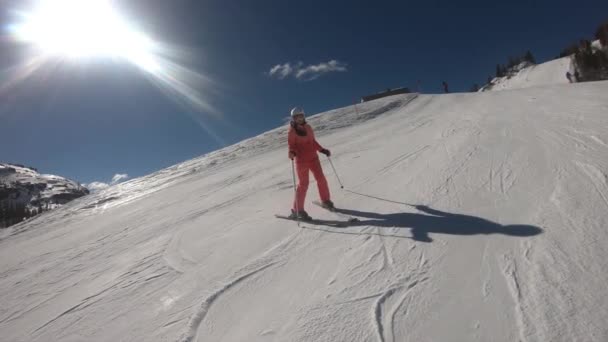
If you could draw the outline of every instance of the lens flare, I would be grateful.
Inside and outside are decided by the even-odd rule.
[[[16,22],[7,27],[12,40],[26,44],[32,48],[30,54],[17,65],[1,72],[8,75],[0,86],[0,92],[25,81],[48,66],[57,72],[57,63],[77,63],[81,60],[104,58],[119,61],[126,61],[136,66],[153,83],[174,100],[195,110],[218,118],[222,115],[211,105],[205,95],[211,94],[218,86],[208,77],[186,66],[183,62],[185,58],[179,49],[155,41],[132,25],[114,8],[109,0],[38,0],[31,8],[15,10]],[[201,118],[194,119],[206,132],[210,131]]]
[[[30,11],[21,13],[21,22],[11,26],[11,29],[18,40],[36,45],[43,53],[52,55],[76,58],[105,56],[110,57],[119,57],[130,61],[145,70],[155,70],[159,67],[153,63],[155,45],[153,41],[129,25],[127,21],[120,17],[108,1],[100,0],[42,0]]]

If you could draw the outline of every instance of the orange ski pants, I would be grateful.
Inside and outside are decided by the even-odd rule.
[[[309,171],[311,172],[316,180],[321,201],[330,200],[330,194],[327,181],[323,173],[320,161],[318,158],[308,162],[296,162],[296,171],[298,175],[298,182],[293,210],[298,211],[304,210],[305,199],[309,184]]]

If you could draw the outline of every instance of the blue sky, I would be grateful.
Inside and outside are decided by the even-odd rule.
[[[522,54],[529,48],[540,62],[552,59],[567,45],[581,38],[591,38],[596,27],[608,18],[608,1],[513,1],[509,2],[477,1],[286,1],[270,0],[248,1],[124,0],[115,2],[121,11],[152,38],[189,53],[183,64],[213,81],[199,90],[220,115],[180,104],[164,94],[143,72],[129,63],[104,60],[68,61],[41,69],[38,75],[0,93],[0,161],[30,165],[45,173],[57,174],[85,183],[96,181],[109,182],[116,173],[137,177],[231,144],[281,125],[291,106],[302,106],[309,114],[350,105],[364,95],[399,86],[415,88],[418,79],[423,93],[440,93],[442,80],[447,81],[452,91],[467,91],[474,82],[482,85],[489,75],[493,75],[496,63],[506,63],[507,56]],[[24,58],[24,47],[7,38],[6,28],[14,18],[11,12],[17,1],[0,2],[3,37],[0,41],[0,85],[7,80],[10,68]],[[283,80],[278,76],[288,62],[292,70]]]

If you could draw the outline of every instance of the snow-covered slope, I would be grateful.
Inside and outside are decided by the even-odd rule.
[[[574,69],[572,65],[571,56],[558,59],[540,64],[522,64],[521,67],[516,67],[506,76],[493,79],[491,83],[480,89],[480,91],[516,89],[550,85],[559,84],[565,84],[569,83],[566,74],[567,72],[574,73]]]
[[[0,228],[19,222],[24,218],[36,215],[44,211],[53,209],[74,199],[85,195],[89,193],[87,189],[76,182],[58,176],[45,174],[39,174],[36,170],[18,165],[0,163]]]
[[[0,335],[4,341],[598,341],[608,341],[608,262],[608,179],[608,81],[507,91],[470,94],[394,96],[330,112],[308,120],[317,128],[318,140],[333,151],[332,160],[346,188],[340,189],[325,158],[323,163],[340,213],[330,213],[309,204],[308,213],[324,222],[302,225],[274,218],[275,213],[287,213],[293,196],[291,166],[287,158],[284,127],[220,151],[74,201],[61,208],[7,229],[0,243]],[[309,191],[308,203],[318,196],[313,182]],[[359,222],[346,222],[354,215]]]

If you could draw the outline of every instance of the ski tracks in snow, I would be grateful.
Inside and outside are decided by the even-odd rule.
[[[247,280],[256,276],[268,269],[276,266],[285,264],[288,257],[288,252],[293,246],[297,244],[297,238],[300,234],[302,230],[298,230],[297,232],[289,236],[269,250],[256,260],[240,269],[239,271],[235,272],[231,278],[223,284],[219,286],[203,299],[196,308],[179,340],[181,342],[187,342],[198,341],[198,337],[201,333],[202,325],[210,310],[214,303],[222,296],[226,294],[232,289],[243,284]]]
[[[598,195],[605,205],[608,211],[608,175],[604,173],[597,167],[591,164],[576,162],[577,166],[585,173],[592,184]]]
[[[523,342],[527,341],[525,324],[530,321],[527,316],[523,306],[522,291],[519,278],[517,274],[517,265],[516,261],[512,256],[505,254],[503,257],[504,268],[503,269],[503,273],[507,282],[508,287],[511,292],[511,295],[515,304],[515,310],[516,322],[519,333],[519,340]]]
[[[353,320],[357,326],[348,326],[352,317],[345,313],[335,313],[340,320],[334,323],[351,332],[352,340],[375,340],[379,342],[391,342],[400,340],[397,331],[414,324],[414,317],[407,318],[412,306],[420,305],[413,294],[419,291],[421,285],[428,281],[431,262],[426,256],[424,248],[418,248],[418,244],[409,240],[391,238],[381,235],[378,227],[370,228],[378,230],[378,234],[362,236],[356,248],[348,251],[341,259],[337,274],[330,277],[327,284],[340,290],[327,298],[335,298],[339,300],[322,304],[323,311],[345,310],[363,319],[367,309],[369,320],[369,329],[361,329],[365,323],[358,319]],[[317,310],[309,310],[309,314],[301,318],[307,330],[314,329],[315,322],[326,322],[315,315],[309,315]],[[327,332],[306,335],[307,340],[332,340],[331,329],[323,327]],[[335,322],[335,316],[325,318]]]
[[[244,268],[235,278],[219,288],[205,298],[191,317],[186,330],[186,331],[179,340],[183,342],[197,341],[198,332],[201,324],[205,318],[211,307],[217,300],[220,296],[249,278],[266,269],[275,265],[278,262],[271,262],[267,264],[257,265],[257,268],[249,267]]]
[[[412,152],[408,152],[403,154],[389,162],[388,164],[377,172],[377,176],[382,175],[386,173],[401,163],[409,159],[418,155],[423,152],[430,147],[430,145],[426,145],[422,147],[417,149]]]
[[[414,288],[428,280],[427,272],[429,267],[427,258],[425,259],[424,254],[420,254],[416,272],[412,271],[408,276],[400,280],[377,297],[373,305],[373,320],[376,328],[377,338],[378,342],[391,342],[395,341],[395,332],[394,327],[396,315],[400,312],[403,317],[407,317],[408,311],[406,303],[411,301],[410,295]]]
[[[395,322],[398,314],[402,319],[407,317],[409,305],[412,299],[411,294],[416,287],[429,279],[430,264],[423,251],[416,248],[417,244],[408,242],[407,256],[401,255],[396,259],[392,254],[393,249],[400,249],[404,247],[404,240],[385,239],[378,230],[378,236],[366,238],[366,244],[376,242],[377,246],[375,253],[371,254],[368,258],[352,267],[347,275],[348,278],[356,277],[360,271],[369,272],[363,278],[342,290],[342,293],[369,287],[376,280],[384,280],[389,286],[377,284],[386,289],[381,291],[354,298],[345,302],[352,303],[371,299],[371,320],[375,333],[377,342],[389,342],[396,341],[395,332]],[[371,263],[378,263],[374,270],[370,267]]]
[[[492,157],[490,168],[489,166],[487,181],[483,185],[483,187],[487,187],[488,191],[500,193],[501,195],[506,196],[511,189],[516,185],[517,175],[513,171],[509,164],[509,161],[506,156],[499,164],[495,163]]]

